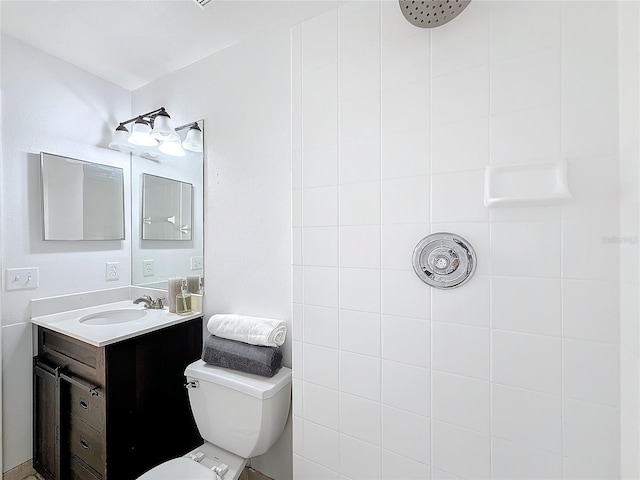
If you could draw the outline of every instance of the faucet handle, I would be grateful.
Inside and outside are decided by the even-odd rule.
[[[154,307],[158,309],[163,309],[164,307],[163,301],[165,300],[164,298],[160,297],[153,301],[153,303]]]

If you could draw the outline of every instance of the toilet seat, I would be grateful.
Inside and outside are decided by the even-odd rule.
[[[155,467],[138,478],[138,480],[215,480],[216,476],[213,471],[197,462],[184,457],[174,459],[170,460]]]
[[[246,464],[247,460],[209,443],[205,443],[183,456],[178,458],[172,459],[153,468],[142,475],[136,480],[238,480]],[[217,475],[213,468],[226,470],[221,476]],[[199,461],[192,460],[199,457]]]

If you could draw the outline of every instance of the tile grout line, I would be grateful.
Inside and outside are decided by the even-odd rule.
[[[493,284],[492,277],[493,271],[491,259],[492,243],[493,239],[492,230],[492,212],[488,211],[488,229],[489,243],[487,255],[488,272],[489,282],[489,413],[489,477],[492,477],[494,468],[493,461],[493,407],[494,403],[493,392],[493,312]],[[493,23],[493,5],[491,4],[487,7],[489,16],[488,27],[488,87],[488,110],[487,133],[488,137],[487,146],[487,156],[488,164],[491,165],[492,137],[492,117],[491,113],[492,87],[492,62],[491,39]]]
[[[340,141],[341,136],[340,131],[341,124],[340,119],[341,108],[340,95],[341,91],[340,86],[340,76],[341,72],[340,63],[340,47],[341,41],[340,28],[341,24],[340,19],[340,8],[339,6],[335,8],[336,36],[336,75],[335,79],[336,85],[336,159],[336,192],[337,198],[336,202],[337,248],[337,286],[338,330],[337,353],[338,357],[337,361],[338,367],[338,416],[337,420],[338,430],[338,473],[342,476],[342,449],[341,412],[341,380],[342,376],[341,371],[341,354],[339,329],[342,322],[341,303],[341,253],[340,249],[341,223],[340,211],[341,203],[340,172],[340,160],[341,156]]]
[[[301,417],[303,420],[303,436],[301,448],[303,458],[308,461],[307,453],[304,448],[306,436],[306,431],[305,424],[307,421],[305,410],[304,387],[305,383],[304,364],[304,354],[306,349],[305,340],[305,317],[304,313],[305,307],[305,287],[304,236],[305,219],[304,210],[305,187],[304,180],[304,164],[305,160],[304,149],[304,96],[304,42],[305,38],[304,33],[304,22],[301,26],[300,37],[300,97],[299,101],[300,113],[300,146],[301,150],[300,159],[300,185],[301,189],[300,200],[300,260],[301,266],[300,271],[301,319],[302,324],[301,351],[301,372],[299,385],[302,408]]]
[[[564,242],[564,228],[565,214],[564,209],[560,209],[560,246],[561,244],[560,256],[560,349],[560,451],[561,460],[560,469],[561,478],[565,477],[564,442],[565,433],[564,428],[564,403],[565,393],[564,370],[564,341],[565,327],[564,323],[565,311],[565,300],[564,261],[565,249],[563,248]],[[559,115],[560,119],[560,156],[562,157],[564,151],[563,130],[563,122],[564,116],[562,96],[563,58],[562,25],[565,14],[563,6],[561,3],[559,12],[560,20],[560,37],[558,40],[559,45],[560,95]]]
[[[429,117],[429,128],[428,132],[429,144],[429,166],[428,170],[429,174],[429,233],[432,233],[433,207],[433,117],[433,37],[431,29],[429,32],[429,73],[428,77]],[[429,286],[429,342],[430,346],[429,359],[429,456],[430,474],[433,479],[434,473],[433,461],[434,459],[434,438],[433,429],[434,425],[433,414],[433,399],[434,395],[433,380],[434,379],[433,370],[434,337],[433,324],[433,288]]]
[[[384,340],[383,313],[383,273],[382,208],[382,203],[383,199],[382,190],[382,98],[383,94],[382,81],[382,66],[383,62],[382,45],[382,37],[383,33],[382,24],[382,16],[381,1],[378,1],[378,82],[379,86],[378,111],[378,164],[379,176],[378,181],[379,203],[378,217],[379,227],[378,233],[379,251],[379,270],[378,274],[379,284],[379,303],[378,326],[379,342],[378,340],[379,370],[379,397],[380,413],[378,421],[378,425],[380,438],[380,445],[379,468],[381,478],[384,478],[384,463],[383,458],[384,444],[383,399],[383,387],[384,383],[383,360],[383,344]]]

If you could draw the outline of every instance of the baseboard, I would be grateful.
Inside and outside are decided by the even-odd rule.
[[[32,460],[31,459],[15,467],[8,471],[3,473],[2,480],[21,480],[31,475],[35,475],[35,471],[32,464]]]
[[[269,477],[258,471],[250,467],[245,467],[244,474],[246,471],[247,477],[245,477],[249,480],[274,480]]]

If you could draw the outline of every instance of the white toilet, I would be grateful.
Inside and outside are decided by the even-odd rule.
[[[237,480],[249,459],[267,452],[282,433],[287,419],[291,400],[291,369],[284,367],[273,377],[263,377],[205,364],[201,359],[187,366],[185,371],[190,404],[199,432],[206,442],[183,457],[170,460],[146,472],[137,480]]]

